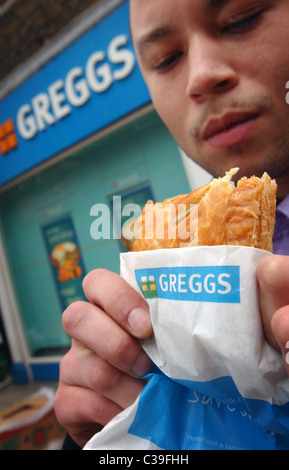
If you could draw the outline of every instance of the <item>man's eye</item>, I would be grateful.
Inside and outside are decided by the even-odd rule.
[[[159,72],[163,72],[167,71],[173,67],[178,61],[183,53],[179,51],[168,55],[158,60],[156,64],[154,66],[155,70]]]
[[[259,10],[254,13],[239,20],[230,19],[230,23],[223,27],[222,32],[225,33],[236,33],[236,34],[244,32],[251,29],[252,28],[258,23],[262,16],[264,11],[263,10]]]

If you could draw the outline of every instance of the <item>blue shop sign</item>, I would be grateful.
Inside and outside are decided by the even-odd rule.
[[[49,159],[139,108],[150,102],[150,96],[137,65],[129,32],[129,11],[128,2],[125,2],[57,56],[47,63],[25,82],[3,100],[0,104],[0,186]]]

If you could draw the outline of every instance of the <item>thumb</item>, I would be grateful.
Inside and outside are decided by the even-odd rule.
[[[257,269],[257,278],[260,289],[260,303],[261,313],[264,331],[267,340],[272,346],[279,349],[280,347],[279,341],[276,337],[276,330],[273,331],[272,326],[272,320],[275,313],[282,307],[289,305],[289,256],[273,255],[267,257],[260,262]]]
[[[281,351],[283,356],[284,362],[288,374],[289,376],[289,305],[281,308],[277,310],[273,316],[271,324],[272,331]]]

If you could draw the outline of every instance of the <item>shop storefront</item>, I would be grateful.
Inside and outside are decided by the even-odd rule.
[[[119,272],[119,253],[125,248],[114,223],[122,224],[122,207],[130,202],[141,206],[150,198],[157,200],[190,190],[189,179],[178,147],[154,111],[135,59],[129,33],[128,14],[128,2],[118,2],[117,6],[89,29],[48,61],[0,101],[0,300],[5,327],[12,358],[12,373],[15,380],[57,380],[59,360],[71,344],[62,327],[61,313],[73,300],[85,300],[82,291],[82,278],[91,270],[100,267]],[[96,225],[100,204],[107,208],[111,222],[104,234]]]

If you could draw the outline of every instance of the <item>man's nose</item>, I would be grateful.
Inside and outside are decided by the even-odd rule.
[[[210,96],[226,92],[230,90],[238,84],[238,75],[231,62],[229,57],[228,50],[224,50],[224,45],[218,44],[213,40],[198,39],[192,43],[188,55],[188,70],[187,87],[186,91],[187,95],[199,101],[205,99]]]

